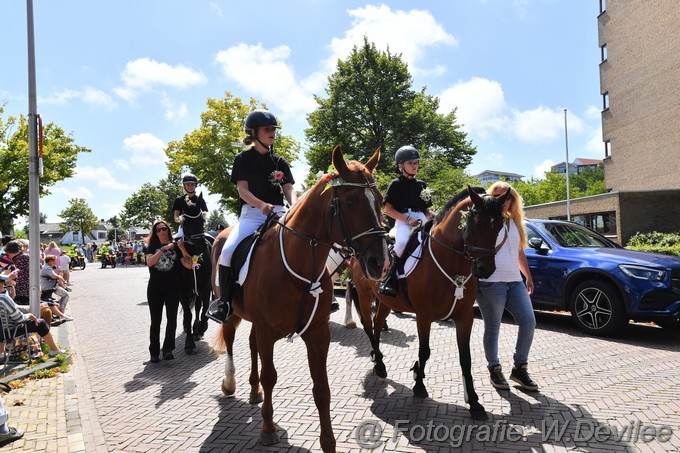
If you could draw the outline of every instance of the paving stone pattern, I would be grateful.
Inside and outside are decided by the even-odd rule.
[[[449,323],[433,323],[430,346],[432,351],[426,370],[427,400],[412,398],[413,376],[409,370],[417,357],[418,343],[414,315],[389,316],[389,330],[381,338],[389,378],[383,380],[373,376],[367,338],[361,328],[350,330],[342,326],[344,308],[330,317],[331,342],[328,368],[332,394],[331,411],[338,452],[371,451],[357,444],[357,427],[362,424],[382,430],[382,436],[364,439],[373,451],[420,452],[477,451],[500,452],[533,451],[643,452],[680,451],[680,335],[651,326],[630,326],[620,339],[603,339],[584,336],[563,315],[540,314],[529,369],[542,391],[530,394],[512,386],[511,391],[497,391],[489,385],[482,347],[482,322],[477,314],[471,342],[476,390],[491,419],[477,423],[470,418],[463,394],[454,327]],[[90,268],[72,273],[73,289],[70,309],[76,320],[55,329],[66,329],[74,363],[70,371],[51,379],[33,381],[3,398],[10,413],[10,424],[26,430],[25,438],[1,449],[5,451],[89,452],[320,452],[318,420],[303,340],[281,341],[274,347],[278,378],[274,394],[274,415],[282,441],[267,448],[258,443],[261,418],[258,406],[248,404],[249,349],[247,341],[250,324],[243,322],[237,333],[235,358],[238,386],[235,398],[226,398],[220,391],[225,359],[210,352],[209,343],[218,329],[213,322],[196,355],[188,356],[183,351],[184,334],[177,332],[176,360],[148,363],[148,308],[146,304],[147,269],[140,267],[109,269]],[[500,355],[508,378],[517,328],[509,318],[501,328]],[[644,442],[639,430],[661,430],[666,425],[672,432],[669,440]],[[612,427],[625,432],[622,440],[610,434]],[[598,429],[599,439],[591,434]]]

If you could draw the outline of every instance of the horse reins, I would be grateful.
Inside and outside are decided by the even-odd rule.
[[[307,290],[315,299],[314,306],[306,324],[300,329],[304,315],[303,303],[304,291],[301,297],[300,308],[296,330],[287,336],[290,342],[295,334],[302,336],[309,327],[318,307],[319,296],[323,290],[320,288],[333,277],[331,272],[324,280],[323,276],[326,271],[326,266],[324,265],[318,277],[313,281],[298,274],[288,264],[283,243],[283,230],[288,231],[299,237],[308,240],[312,248],[312,270],[314,266],[314,248],[319,245],[324,246],[337,252],[345,259],[352,257],[359,258],[368,247],[364,249],[359,253],[353,244],[359,238],[372,235],[380,235],[383,240],[386,234],[384,229],[372,227],[358,234],[352,236],[343,213],[338,194],[336,188],[343,186],[350,186],[371,189],[376,187],[375,182],[355,183],[343,181],[333,185],[333,194],[331,204],[332,216],[338,217],[345,245],[338,248],[335,244],[328,244],[306,235],[286,225],[286,218],[284,217],[283,222],[275,222],[280,225],[279,236],[280,253],[283,265],[293,276],[308,284]],[[331,217],[329,224],[329,237],[331,237],[332,226],[333,222]]]

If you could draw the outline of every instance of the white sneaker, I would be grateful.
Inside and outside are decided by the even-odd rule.
[[[73,321],[74,319],[74,318],[68,315],[64,314],[60,319],[63,321],[61,322]]]
[[[50,350],[48,353],[49,357],[53,357],[59,354],[65,354],[66,352],[65,350],[61,349],[57,350]]]

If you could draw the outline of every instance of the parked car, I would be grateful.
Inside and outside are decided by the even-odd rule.
[[[587,228],[572,222],[547,220],[527,219],[526,227],[529,246],[525,251],[535,288],[531,298],[535,309],[570,311],[577,325],[586,332],[596,335],[609,335],[619,332],[631,319],[637,321],[653,321],[662,327],[673,328],[680,326],[680,257],[628,250]]]

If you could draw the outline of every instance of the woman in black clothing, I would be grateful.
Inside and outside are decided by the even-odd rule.
[[[192,266],[191,257],[188,253],[181,238],[177,243],[172,241],[172,232],[167,222],[158,219],[153,225],[146,246],[146,262],[149,268],[150,276],[147,288],[147,297],[151,320],[149,349],[152,363],[159,363],[160,345],[160,330],[163,313],[163,309],[165,305],[167,321],[162,351],[164,360],[170,360],[174,359],[173,351],[175,347],[175,336],[177,324],[177,315],[180,298],[182,281],[180,265],[190,270]]]

